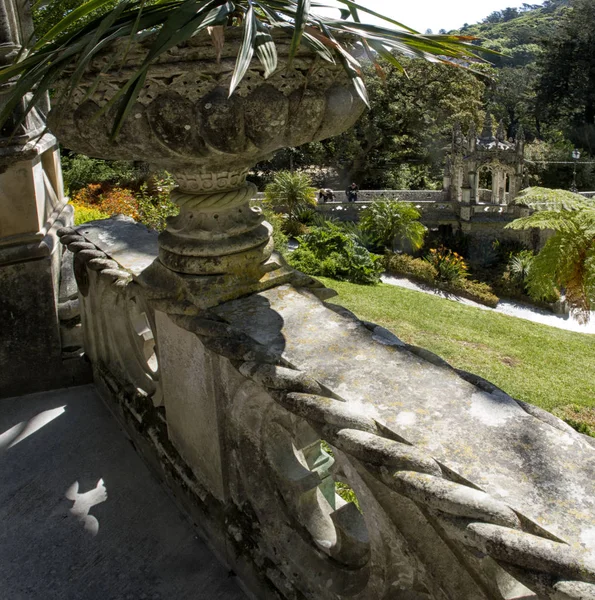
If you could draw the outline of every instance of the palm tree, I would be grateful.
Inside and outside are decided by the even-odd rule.
[[[273,181],[266,186],[265,191],[265,202],[272,207],[278,207],[283,206],[287,211],[289,220],[295,220],[300,209],[307,207],[316,206],[316,190],[312,187],[310,178],[307,174],[299,172],[282,171],[275,174]]]
[[[544,247],[532,262],[527,278],[527,287],[532,297],[543,298],[551,297],[553,291],[565,289],[566,301],[581,322],[588,322],[590,313],[595,307],[595,203],[579,195],[563,190],[550,190],[543,188],[529,188],[521,193],[516,202],[530,207],[536,211],[532,215],[518,219],[506,226],[511,229],[522,230],[535,228],[554,231],[554,235],[547,241]]]
[[[378,201],[362,212],[360,223],[363,230],[372,234],[378,243],[388,249],[402,249],[408,247],[415,251],[422,248],[427,228],[419,222],[421,214],[412,204],[398,201]]]

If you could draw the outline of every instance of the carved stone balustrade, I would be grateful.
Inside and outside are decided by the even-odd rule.
[[[142,276],[158,255],[157,235],[128,219],[120,218],[60,231],[61,241],[72,251],[80,295],[86,347],[100,391],[128,429],[138,450],[157,467],[209,542],[258,599],[367,600],[375,599],[442,600],[593,600],[595,596],[595,445],[549,413],[515,400],[480,378],[454,369],[432,353],[402,343],[395,335],[321,300],[329,291],[305,280],[256,293],[204,310],[172,296],[153,299]],[[351,493],[357,504],[337,495],[338,486]]]

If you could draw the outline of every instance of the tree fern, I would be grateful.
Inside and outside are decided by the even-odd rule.
[[[575,193],[566,190],[537,187],[531,187],[521,191],[514,202],[517,204],[524,205],[537,210],[543,211],[576,210],[585,207],[595,207],[595,202]]]
[[[554,235],[547,241],[544,247],[534,260],[527,278],[527,286],[531,295],[537,298],[549,298],[556,289],[564,290],[567,302],[580,321],[587,322],[590,317],[590,313],[595,307],[595,204],[576,194],[562,190],[546,190],[542,188],[532,188],[526,190],[521,199],[526,204],[536,209],[535,213],[528,217],[517,219],[506,227],[513,229],[528,229],[535,228],[554,231]],[[547,211],[538,209],[547,206]]]

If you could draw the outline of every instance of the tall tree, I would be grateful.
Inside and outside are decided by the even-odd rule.
[[[36,36],[40,38],[48,32],[64,18],[68,13],[85,4],[86,0],[47,0],[47,1],[33,3],[35,7],[33,12],[33,16]],[[114,1],[104,6],[99,10],[92,13],[86,19],[91,20],[92,18],[104,13],[111,9],[117,4],[118,0],[112,0]]]
[[[480,124],[482,119],[482,94],[485,86],[477,77],[461,69],[445,68],[440,65],[409,59],[405,62],[406,74],[389,63],[383,63],[386,79],[367,77],[371,108],[349,132],[325,142],[300,147],[298,167],[314,165],[338,168],[344,186],[352,181],[369,188],[426,188],[438,185],[442,177],[443,150],[448,144],[455,121]],[[364,68],[372,75],[373,67],[369,65]]]
[[[536,75],[534,66],[505,67],[495,70],[493,80],[486,92],[486,100],[491,111],[498,121],[502,120],[507,124],[507,137],[515,137],[520,127],[523,128],[526,138],[530,140],[536,137],[541,137],[541,124],[538,119],[536,113],[535,91]]]
[[[571,9],[567,11],[552,40],[547,42],[546,49],[540,60],[540,75],[537,101],[543,120],[556,121],[574,143],[592,152],[595,152],[595,27],[595,0],[574,0]]]

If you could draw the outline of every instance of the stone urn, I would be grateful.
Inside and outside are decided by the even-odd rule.
[[[209,35],[205,31],[164,54],[150,67],[141,94],[116,139],[110,140],[116,107],[111,108],[98,117],[97,112],[105,106],[141,63],[146,55],[151,40],[136,44],[128,52],[126,64],[122,66],[118,63],[128,43],[127,39],[120,40],[96,57],[73,94],[52,110],[49,119],[50,129],[66,147],[96,158],[146,161],[155,169],[167,169],[174,177],[179,187],[172,193],[172,199],[180,208],[180,215],[169,219],[166,230],[159,237],[159,260],[170,272],[201,277],[195,296],[201,296],[203,304],[213,304],[272,284],[279,273],[289,271],[273,253],[272,228],[264,220],[260,210],[249,206],[257,188],[245,179],[250,168],[282,147],[294,146],[335,136],[353,125],[365,108],[341,65],[328,63],[302,46],[290,67],[288,61],[290,38],[282,32],[274,36],[279,58],[279,66],[274,74],[265,80],[264,69],[255,58],[233,96],[228,93],[241,38],[241,29],[229,28],[225,30],[226,41],[219,58]]]

